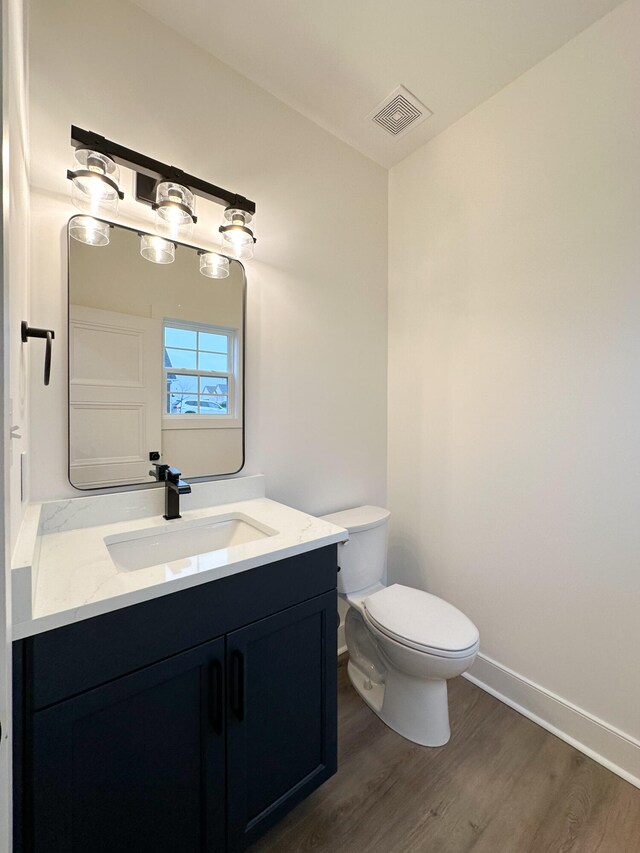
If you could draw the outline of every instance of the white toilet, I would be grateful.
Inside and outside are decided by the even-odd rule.
[[[349,605],[345,626],[346,641],[349,654],[348,672],[352,684],[365,701],[384,722],[407,739],[425,746],[441,746],[448,742],[450,735],[447,694],[447,679],[460,675],[472,665],[479,647],[479,634],[475,625],[460,611],[440,598],[420,590],[396,584],[387,587],[386,568],[389,510],[374,506],[364,506],[326,515],[324,519],[349,531],[349,541],[338,547],[338,593]]]

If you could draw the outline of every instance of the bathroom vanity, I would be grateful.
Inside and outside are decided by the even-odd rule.
[[[52,853],[241,851],[336,771],[336,544],[347,537],[344,530],[263,498],[264,484],[261,476],[200,484],[186,500],[182,520],[170,523],[148,513],[150,500],[160,504],[160,490],[117,495],[91,497],[41,506],[24,537],[33,541],[31,616],[17,624],[14,646],[15,756],[15,850]],[[173,559],[149,566],[154,546]],[[227,546],[204,551],[210,533]]]

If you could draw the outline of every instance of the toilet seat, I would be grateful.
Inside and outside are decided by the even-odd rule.
[[[365,617],[379,631],[400,644],[437,657],[462,658],[476,653],[479,643],[478,629],[461,611],[438,597],[423,591],[397,584],[393,584],[378,591],[366,598],[363,603]]]

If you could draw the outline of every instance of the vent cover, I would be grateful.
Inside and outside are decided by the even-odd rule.
[[[368,117],[370,119],[392,136],[396,138],[404,134],[432,115],[431,111],[410,92],[403,86],[398,86],[384,101],[380,103]]]

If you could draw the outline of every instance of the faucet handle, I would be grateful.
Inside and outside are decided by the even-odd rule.
[[[149,474],[157,479],[158,482],[162,482],[167,480],[167,472],[172,470],[168,464],[162,463],[153,463],[156,470],[150,470]]]
[[[172,466],[167,466],[164,478],[168,481],[177,484],[180,480],[181,476],[181,472],[176,468]]]

